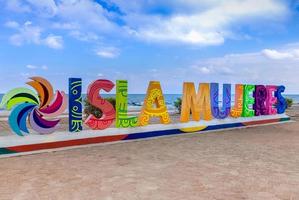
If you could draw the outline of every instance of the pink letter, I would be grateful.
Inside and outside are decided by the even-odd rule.
[[[267,113],[268,115],[272,115],[277,114],[277,109],[272,106],[276,103],[277,103],[277,98],[273,96],[274,91],[276,91],[277,87],[278,86],[269,85],[267,87],[266,85],[267,93],[266,105]]]
[[[87,118],[85,122],[90,128],[98,130],[98,129],[102,130],[108,128],[113,122],[115,118],[115,110],[112,104],[110,103],[106,100],[101,97],[99,93],[101,89],[105,90],[107,92],[111,91],[113,89],[114,85],[111,81],[107,80],[103,80],[101,79],[95,81],[91,84],[89,85],[87,95],[88,101],[94,106],[102,110],[102,114],[103,113],[101,118],[97,118],[93,115],[92,114]]]

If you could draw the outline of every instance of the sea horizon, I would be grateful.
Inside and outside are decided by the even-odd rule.
[[[138,93],[133,94],[128,94],[128,105],[130,106],[134,106],[139,107],[143,105],[144,99],[146,94],[140,93]],[[164,94],[164,96],[165,102],[168,108],[174,108],[174,103],[177,99],[182,97],[182,94]],[[298,104],[299,102],[299,94],[283,94],[284,97],[293,99],[293,103]],[[100,95],[104,98],[115,97],[116,94],[102,94]],[[219,103],[223,102],[222,101],[222,94],[220,94],[219,97]],[[235,94],[232,94],[232,103],[234,103]],[[0,93],[0,103],[2,99],[2,97],[5,95],[2,93]],[[82,94],[83,100],[86,98],[86,93],[84,94]]]

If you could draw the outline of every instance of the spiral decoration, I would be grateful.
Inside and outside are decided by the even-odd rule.
[[[39,77],[33,77],[29,79],[33,80],[26,83],[34,88],[36,92],[27,88],[16,88],[6,93],[2,99],[0,106],[1,107],[11,111],[9,118],[9,124],[14,133],[20,136],[23,136],[29,134],[29,131],[27,127],[27,121],[28,121],[32,129],[37,132],[41,134],[49,134],[54,132],[58,127],[60,120],[58,119],[50,119],[57,117],[65,111],[67,104],[67,98],[66,94],[62,91],[57,91],[54,95],[52,86],[46,79]]]

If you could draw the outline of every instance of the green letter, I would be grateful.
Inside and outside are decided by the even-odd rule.
[[[127,113],[127,106],[128,108],[127,101],[127,90],[128,85],[127,80],[117,80],[116,83],[116,126],[117,128],[121,128],[136,127],[138,122],[138,118],[135,116],[128,116]]]
[[[254,110],[249,108],[249,105],[253,105],[255,103],[255,99],[251,96],[250,97],[250,93],[252,93],[254,91],[255,87],[254,85],[244,85],[244,93],[243,97],[244,99],[243,104],[243,108],[242,117],[251,117],[255,116],[255,112]]]

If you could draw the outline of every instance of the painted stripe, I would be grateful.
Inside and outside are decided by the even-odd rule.
[[[12,150],[11,150],[7,148],[0,148],[0,155],[14,154],[19,152],[17,152]]]
[[[243,122],[243,123],[245,126],[254,125],[262,124],[271,123],[279,122],[281,120],[279,119],[266,119],[268,120],[264,120],[249,122]]]
[[[11,147],[9,147],[5,148],[9,151],[16,152],[25,152],[41,150],[48,149],[52,149],[65,147],[74,146],[85,145],[90,144],[101,143],[118,141],[122,140],[127,136],[125,135],[119,135],[115,136],[103,136],[91,138],[78,139],[74,140],[62,141],[45,143],[26,145],[17,146]],[[1,155],[1,151],[0,153]]]
[[[155,131],[139,133],[130,134],[123,140],[130,140],[146,138],[155,137],[171,135],[179,134],[184,133],[181,130],[177,129],[170,129],[172,130],[167,130]]]
[[[190,127],[182,129],[178,129],[160,130],[143,132],[128,134],[121,134],[110,136],[101,136],[88,138],[74,139],[70,140],[41,143],[14,146],[2,148],[0,146],[0,155],[16,155],[23,152],[35,152],[33,151],[52,149],[67,147],[84,145],[102,143],[119,141],[124,140],[132,140],[155,137],[181,134],[186,132],[186,130],[189,132],[201,132],[215,130],[241,127],[255,125],[265,124],[278,122],[282,122],[290,120],[289,116],[284,118],[272,119],[252,121],[253,122],[246,122],[240,123],[242,122],[224,124],[212,125],[206,127],[202,126],[198,126]]]

